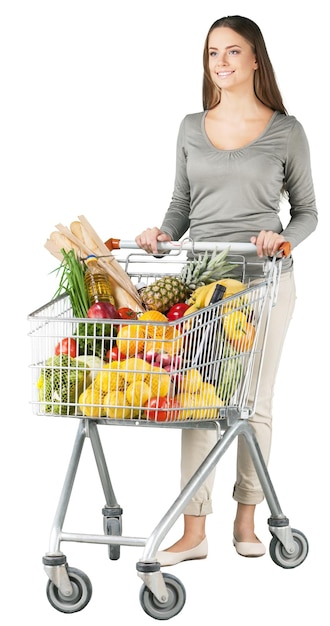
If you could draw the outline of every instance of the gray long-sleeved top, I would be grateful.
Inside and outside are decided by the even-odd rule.
[[[262,135],[244,147],[233,150],[218,150],[207,137],[204,124],[206,111],[187,115],[181,122],[177,143],[176,172],[173,197],[160,228],[178,242],[189,229],[189,236],[194,241],[207,241],[250,242],[250,237],[257,234],[262,230],[271,230],[282,234],[295,247],[310,235],[317,227],[317,213],[311,169],[309,146],[303,127],[295,117],[275,111]],[[290,207],[290,219],[284,230],[279,216],[283,186],[286,191]],[[283,262],[283,271],[290,269],[293,261],[291,257]]]

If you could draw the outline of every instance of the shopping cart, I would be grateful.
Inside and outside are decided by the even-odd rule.
[[[113,561],[120,558],[120,546],[142,546],[142,555],[136,565],[137,573],[143,582],[140,594],[140,605],[148,615],[156,619],[169,619],[181,612],[186,600],[185,588],[179,579],[161,570],[156,554],[161,543],[192,497],[239,434],[244,437],[270,510],[268,525],[272,536],[269,550],[271,558],[277,565],[287,569],[298,567],[308,555],[308,542],[303,533],[290,527],[288,518],[283,514],[249,419],[254,415],[271,311],[275,305],[282,260],[276,257],[257,263],[251,261],[252,244],[230,244],[229,263],[246,288],[230,297],[213,298],[208,306],[189,313],[178,320],[166,322],[151,319],[125,320],[73,319],[69,298],[62,295],[29,315],[32,350],[32,411],[38,415],[57,415],[78,420],[77,434],[51,531],[49,549],[42,560],[48,577],[47,598],[54,608],[65,613],[75,613],[87,606],[92,594],[92,585],[85,573],[69,565],[61,547],[63,541],[108,545],[108,557]],[[148,537],[132,537],[122,535],[122,510],[115,495],[99,434],[99,427],[113,424],[132,427],[165,428],[216,428],[217,440],[215,446]],[[90,440],[105,499],[103,510],[103,534],[67,533],[63,527],[85,439]],[[132,242],[117,242],[117,257],[136,286],[140,288],[163,276],[178,274],[187,257],[205,250],[223,249],[229,245],[187,242],[162,244],[157,257],[145,253]],[[79,357],[54,356],[54,347],[64,337],[74,337],[79,349]],[[125,359],[104,363],[104,356],[115,347],[120,335]],[[250,329],[239,338],[234,337],[237,319],[244,320]]]

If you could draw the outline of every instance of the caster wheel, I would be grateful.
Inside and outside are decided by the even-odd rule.
[[[106,521],[106,535],[121,536],[122,532],[121,518],[108,518]],[[120,557],[120,545],[118,544],[108,545],[108,555],[111,560],[118,560]]]
[[[72,594],[68,596],[63,595],[53,582],[49,579],[47,586],[47,597],[51,605],[57,610],[64,613],[72,613],[77,612],[86,607],[92,596],[92,586],[88,577],[81,571],[77,569],[68,567],[67,570],[70,581],[72,585]]]
[[[143,609],[149,616],[159,620],[164,620],[172,618],[180,612],[185,604],[186,596],[185,588],[179,580],[173,576],[165,573],[163,576],[168,594],[168,599],[166,603],[162,603],[158,600],[147,586],[143,585],[140,592],[140,602]]]
[[[297,567],[306,559],[309,549],[308,542],[303,533],[295,529],[292,529],[292,533],[295,547],[293,554],[288,553],[278,538],[274,536],[271,541],[269,551],[270,549],[270,555],[273,561],[282,568],[289,569]]]

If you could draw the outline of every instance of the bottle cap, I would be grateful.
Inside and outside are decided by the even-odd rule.
[[[96,255],[90,254],[92,255],[88,255],[85,260],[86,264],[87,263],[92,260],[96,260],[97,262],[97,258]]]

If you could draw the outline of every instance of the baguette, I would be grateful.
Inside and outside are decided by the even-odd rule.
[[[62,233],[58,232],[59,231],[55,231],[50,234],[50,239],[54,245],[55,247],[56,245],[60,252],[62,248],[63,249],[67,252],[72,248],[73,248],[77,251],[79,250],[78,246]]]
[[[70,224],[70,228],[71,232],[87,246],[94,254],[98,254],[98,247],[94,240],[91,238],[86,230],[79,221],[75,221]]]
[[[124,307],[128,307],[137,312],[143,311],[145,308],[139,294],[128,275],[122,266],[111,253],[102,241],[86,219],[81,216],[80,219],[84,222],[75,221],[70,224],[70,229],[61,224],[56,225],[57,231],[51,233],[50,237],[46,242],[45,247],[59,260],[64,259],[61,250],[63,249],[67,252],[73,248],[76,252],[78,257],[82,258],[94,253],[98,258],[99,265],[106,271],[109,276],[112,287],[113,294],[117,308]]]
[[[44,247],[55,257],[56,257],[61,263],[63,259],[63,255],[58,246],[53,240],[49,238],[46,242]]]

